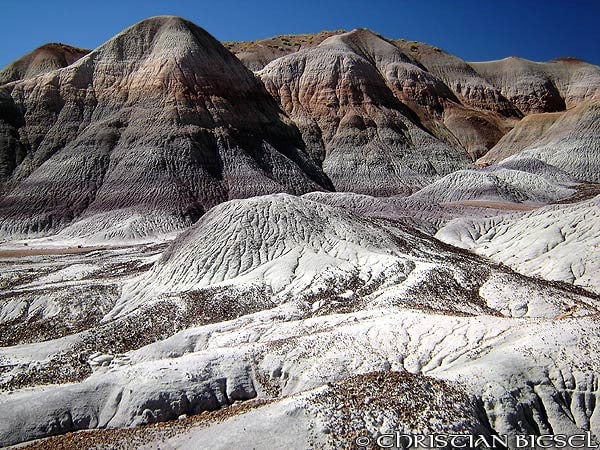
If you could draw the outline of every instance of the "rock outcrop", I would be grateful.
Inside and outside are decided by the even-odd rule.
[[[309,200],[311,194],[304,197],[279,194],[223,203],[212,209],[187,231],[179,236],[145,275],[124,286],[122,296],[106,318],[114,319],[125,316],[154,301],[192,292],[197,296],[224,302],[228,292],[238,292],[237,306],[245,305],[252,311],[283,304],[300,305],[301,309],[312,314],[367,307],[377,307],[409,301],[412,308],[437,309],[465,314],[492,313],[487,304],[488,297],[478,288],[484,284],[498,286],[494,268],[481,266],[481,262],[460,258],[431,238],[392,222],[363,219],[340,208]],[[514,285],[528,285],[529,281],[508,275]],[[452,287],[445,293],[436,290],[437,282]],[[532,305],[529,314],[538,314]]]
[[[412,57],[425,69],[442,80],[445,84],[460,100],[463,104],[477,109],[496,112],[505,117],[519,118],[521,115],[515,107],[502,93],[499,88],[495,86],[478,73],[469,63],[436,47],[414,41],[394,40],[394,44]]]

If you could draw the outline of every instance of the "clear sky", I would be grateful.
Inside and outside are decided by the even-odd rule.
[[[128,26],[150,16],[168,14],[182,16],[201,26],[220,40],[250,40],[286,33],[301,33],[367,27],[387,37],[421,41],[440,47],[469,61],[493,60],[509,56],[518,56],[542,62],[560,56],[574,56],[600,65],[600,0],[395,0],[298,0],[294,1],[258,0],[235,1],[227,0],[131,0],[78,1],[66,0],[0,0],[0,68],[46,42],[61,42],[85,48],[94,48]]]

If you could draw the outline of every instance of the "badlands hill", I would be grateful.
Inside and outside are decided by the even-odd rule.
[[[596,97],[562,113],[540,114],[529,116],[519,123],[494,146],[489,153],[479,161],[484,164],[524,157],[531,157],[547,163],[570,174],[579,181],[599,182],[600,146],[600,97]]]
[[[297,124],[313,158],[320,161],[338,191],[351,191],[380,196],[414,192],[439,176],[468,166],[468,153],[443,129],[437,133],[443,140],[426,130],[416,113],[407,106],[397,94],[402,91],[403,80],[414,75],[406,72],[414,69],[425,79],[423,83],[433,83],[422,70],[411,64],[411,60],[398,49],[369,31],[357,30],[352,32],[330,37],[315,47],[276,59],[258,73],[268,90]],[[429,98],[417,98],[425,103],[430,102]],[[438,100],[433,87],[434,97],[431,101]],[[411,90],[407,95],[413,98]]]
[[[49,43],[38,48],[9,65],[0,71],[0,85],[15,81],[32,78],[38,75],[69,66],[82,57],[89,53],[91,50],[82,49],[59,43]]]
[[[598,168],[595,158],[597,154],[597,106],[600,94],[600,67],[578,60],[565,58],[544,63],[533,62],[518,58],[512,58],[486,63],[468,63],[438,48],[412,41],[386,39],[364,30],[356,30],[345,34],[336,32],[333,38],[324,40],[317,46],[313,45],[287,49],[279,45],[287,53],[315,53],[316,48],[327,46],[331,39],[358,40],[360,48],[377,45],[382,53],[387,44],[395,46],[403,56],[404,67],[401,72],[389,65],[391,54],[398,53],[388,49],[387,57],[362,54],[358,55],[375,64],[380,74],[397,97],[417,114],[422,124],[435,136],[451,144],[453,135],[464,149],[481,164],[495,163],[528,147],[541,149],[530,154],[568,170],[580,179],[595,180],[594,170]],[[258,44],[254,43],[245,49],[244,59]],[[560,150],[561,156],[551,156],[551,146]],[[593,147],[591,153],[580,155],[586,145]],[[547,129],[562,117],[560,123],[546,134]],[[574,132],[588,137],[567,137]],[[300,114],[295,107],[291,117]],[[566,161],[572,152],[573,163]],[[588,163],[592,168],[580,168]],[[393,69],[398,80],[394,82]],[[295,39],[291,35],[286,41]]]
[[[0,90],[2,133],[0,178],[5,194],[0,201],[1,232],[15,235],[59,230],[76,218],[87,218],[110,211],[125,215],[148,211],[179,228],[193,222],[212,206],[228,199],[277,192],[301,193],[333,187],[319,166],[309,158],[295,126],[286,118],[258,80],[233,55],[203,30],[180,18],[160,17],[147,20],[131,27],[68,67],[6,85]]]
[[[473,108],[466,114],[456,111],[445,113],[443,121],[447,127],[457,126],[464,132],[455,134],[465,148],[480,144],[479,151],[485,153],[503,135],[514,126],[514,122],[505,118],[517,118],[539,113],[563,112],[591,99],[599,97],[600,67],[572,58],[563,58],[544,63],[534,62],[512,57],[500,61],[469,63],[436,47],[414,41],[408,41],[403,39],[391,40],[378,36],[382,40],[394,45],[404,54],[406,59],[426,71],[430,79],[429,85],[423,84],[423,77],[416,76],[419,72],[405,73],[406,80],[402,99],[423,116],[422,105],[410,104],[406,97],[409,89],[428,94],[429,107],[433,101],[439,110],[439,102],[430,97],[448,97],[442,90],[450,91],[461,106]],[[279,53],[272,60],[288,54],[306,50],[320,45],[324,36],[331,34],[335,36],[344,35],[341,31],[310,35],[310,39],[303,35],[280,36],[266,40],[230,44],[230,48],[253,70],[257,70],[257,59],[250,60],[250,55],[260,55],[263,49],[274,47]],[[441,81],[441,85],[432,86],[431,75]],[[486,114],[481,111],[496,111],[500,116]],[[356,30],[351,33],[371,33],[364,30]],[[467,128],[471,128],[468,140],[466,135]],[[290,41],[298,45],[286,45]],[[430,116],[424,121],[432,121]]]
[[[57,44],[42,47],[1,71],[7,82],[0,89],[0,234],[6,238],[52,234],[62,230],[69,236],[92,234],[117,239],[149,236],[186,228],[213,206],[230,199],[279,192],[299,194],[317,190],[351,192],[374,196],[410,195],[456,171],[497,163],[507,158],[535,158],[567,173],[576,181],[598,181],[598,103],[599,67],[571,59],[538,64],[515,58],[489,63],[469,63],[427,44],[401,40],[390,40],[364,29],[318,33],[314,35],[286,35],[260,41],[221,44],[202,29],[177,17],[157,17],[138,23],[89,53]],[[469,179],[475,193],[481,177]],[[515,200],[540,197],[526,193]]]

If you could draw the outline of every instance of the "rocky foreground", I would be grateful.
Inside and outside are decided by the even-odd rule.
[[[175,449],[208,439],[226,449],[248,440],[259,448],[265,448],[264,434],[287,430],[290,448],[335,448],[363,435],[372,437],[387,431],[425,432],[534,433],[550,430],[572,433],[597,429],[593,404],[598,360],[593,350],[598,339],[597,320],[600,297],[569,285],[528,278],[467,253],[460,252],[410,228],[388,220],[363,218],[335,207],[285,194],[228,202],[213,209],[167,247],[129,247],[62,256],[31,255],[5,261],[3,316],[10,331],[0,352],[3,367],[0,439],[4,445],[90,428],[122,428],[178,419],[253,399],[269,402],[214,423],[193,424],[174,435],[134,434],[149,444],[164,437]],[[410,402],[427,396],[433,404],[412,407]],[[385,397],[387,382],[391,391],[405,385],[398,393]]]

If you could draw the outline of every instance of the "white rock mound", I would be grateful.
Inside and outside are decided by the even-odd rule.
[[[545,176],[518,170],[497,168],[492,171],[482,171],[468,170],[458,171],[450,174],[410,196],[411,199],[426,202],[439,203],[467,201],[471,200],[495,202],[530,203],[536,204],[552,202],[569,196],[576,191],[568,187],[563,183],[556,182]]]
[[[596,197],[592,200],[570,205],[557,205],[545,207],[525,214],[517,214],[482,220],[458,219],[449,223],[437,233],[436,237],[450,244],[469,249],[515,268],[520,272],[553,280],[565,281],[600,292],[600,197]]]
[[[494,310],[507,309],[496,304],[494,295],[480,289],[486,282],[501,288],[507,280],[493,280],[491,268],[483,267],[479,261],[462,259],[417,232],[359,217],[336,207],[285,194],[277,194],[244,200],[231,201],[214,208],[185,233],[176,239],[149,271],[124,285],[121,297],[104,321],[125,316],[154,300],[166,299],[189,295],[206,297],[215,308],[233,296],[240,299],[233,303],[256,311],[291,302],[315,313],[343,308],[352,310],[367,305],[402,305],[440,309],[472,314],[488,311],[489,304],[495,303]],[[530,309],[529,314],[548,314],[547,307]],[[516,284],[524,288],[530,282],[516,279]],[[548,305],[557,305],[548,295]]]

